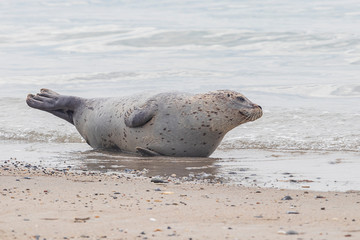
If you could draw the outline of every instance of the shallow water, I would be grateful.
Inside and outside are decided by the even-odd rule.
[[[184,176],[203,173],[226,178],[231,182],[252,185],[298,188],[308,184],[311,189],[326,190],[360,190],[360,180],[357,173],[360,169],[360,27],[360,3],[351,0],[341,1],[272,1],[271,5],[258,1],[209,1],[205,3],[197,1],[148,1],[144,2],[132,1],[38,1],[24,2],[15,0],[0,3],[0,119],[0,141],[1,161],[10,158],[50,166],[106,171],[118,171],[127,168],[140,169],[147,168],[149,175],[171,175]],[[183,91],[196,93],[219,89],[231,89],[241,92],[264,109],[264,116],[257,121],[240,126],[229,133],[210,159],[139,158],[91,150],[71,125],[46,113],[31,109],[24,102],[27,93],[35,93],[44,86],[64,94],[91,97],[121,96],[140,92],[157,91]],[[309,180],[314,182],[295,182],[290,180]]]

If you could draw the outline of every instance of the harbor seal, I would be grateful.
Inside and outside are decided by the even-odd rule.
[[[258,105],[253,103],[243,95],[235,91],[225,90],[214,91],[203,94],[173,93],[144,94],[126,97],[112,98],[101,98],[87,99],[74,96],[65,96],[48,89],[41,89],[37,95],[29,94],[26,101],[30,107],[48,112],[73,124],[89,145],[95,149],[114,149],[129,153],[139,153],[145,156],[154,156],[158,155],[184,157],[208,157],[213,153],[227,132],[241,124],[258,119],[262,116],[262,108]]]

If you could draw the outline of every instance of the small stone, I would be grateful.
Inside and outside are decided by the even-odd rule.
[[[287,214],[299,214],[299,212],[295,211],[287,211]]]
[[[150,180],[152,181],[150,182],[157,183],[165,183],[167,182],[161,179],[155,178]]]
[[[321,199],[326,197],[320,195],[316,195],[315,198],[316,199]]]
[[[156,188],[156,189],[153,190],[155,191],[161,191],[161,189],[160,188]]]
[[[280,200],[293,200],[291,196],[287,195],[285,196]]]
[[[293,230],[283,231],[285,230],[280,230],[279,229],[278,234],[285,235],[298,235],[298,232],[297,232]]]
[[[285,233],[287,235],[298,235],[298,232],[297,232],[293,230],[290,230]]]
[[[325,207],[321,207],[321,210],[325,210]]]
[[[160,193],[163,195],[169,195],[174,194],[174,192],[168,191]]]

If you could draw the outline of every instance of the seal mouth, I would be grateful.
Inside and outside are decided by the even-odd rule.
[[[260,118],[263,114],[262,109],[261,107],[257,105],[249,111],[239,111],[239,114],[242,116],[243,120],[241,121],[246,122],[254,121]]]

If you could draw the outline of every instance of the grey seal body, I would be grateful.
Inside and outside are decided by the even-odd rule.
[[[112,98],[87,99],[71,96],[64,96],[47,89],[41,89],[40,93],[36,95],[29,94],[26,100],[27,104],[31,107],[49,112],[72,123],[89,145],[96,149],[115,149],[131,153],[137,152],[149,156],[157,155],[191,157],[206,157],[213,153],[227,132],[241,124],[258,119],[263,115],[261,107],[253,103],[240,93],[228,90],[222,90],[201,94],[174,93],[144,94],[126,97]]]

